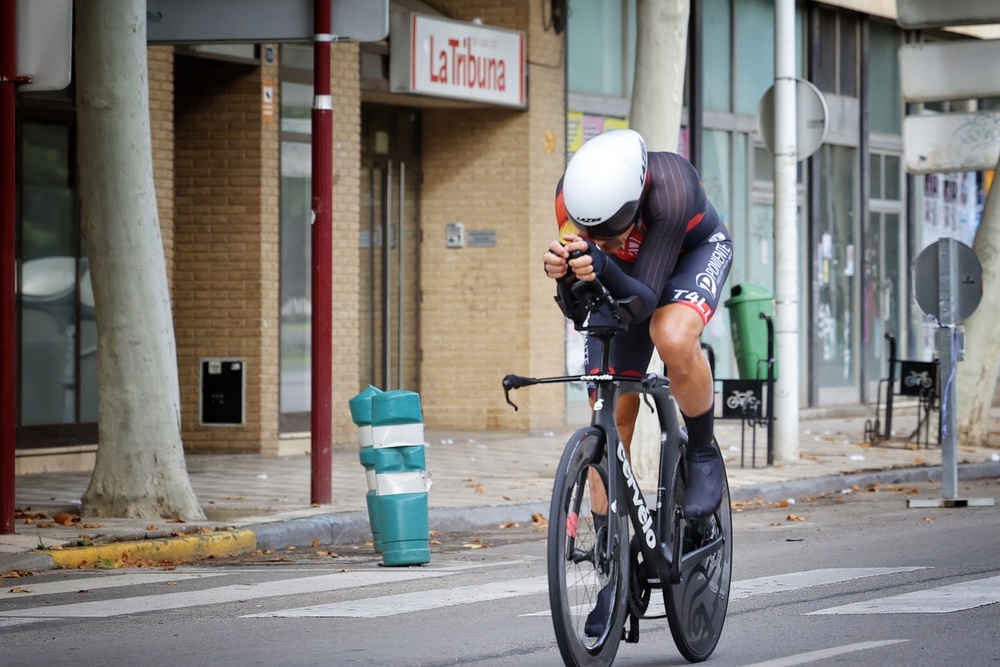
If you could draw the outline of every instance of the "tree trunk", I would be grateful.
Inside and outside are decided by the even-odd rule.
[[[680,130],[686,65],[689,0],[637,0],[637,35],[635,75],[629,125],[643,136],[650,151],[677,151]],[[631,448],[632,467],[641,479],[655,481],[659,465],[659,423],[656,415],[642,404],[638,415]],[[654,352],[649,367],[650,371],[663,372],[662,364]]]
[[[965,359],[958,363],[956,374],[956,430],[959,443],[980,446],[988,446],[989,416],[994,394],[1000,354],[1000,329],[996,325],[995,318],[1000,305],[1000,196],[995,182],[986,202],[973,247],[983,269],[983,298],[977,309],[963,324],[966,334]]]
[[[186,472],[180,427],[179,390],[174,332],[153,179],[146,48],[146,3],[142,0],[84,0],[76,5],[76,62],[81,219],[88,250],[98,332],[99,442],[95,468],[82,505],[88,515],[111,517],[204,519]]]
[[[643,136],[650,151],[677,151],[683,104],[683,91],[686,67],[689,0],[637,0],[637,37],[635,75],[629,125]]]

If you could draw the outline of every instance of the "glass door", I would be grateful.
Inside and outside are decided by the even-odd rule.
[[[371,384],[383,390],[398,389],[419,390],[419,197],[420,165],[418,149],[419,116],[415,110],[366,104],[362,113],[363,154],[361,177],[361,225],[359,245],[361,330],[362,334],[359,368],[360,390]]]
[[[897,344],[897,357],[904,348],[899,323],[903,321],[901,291],[904,286],[901,281],[900,267],[903,260],[900,239],[900,217],[898,213],[872,212],[869,216],[865,237],[864,278],[862,284],[862,317],[863,321],[861,346],[864,357],[866,401],[875,401],[880,379],[888,376],[888,344],[885,338],[886,333],[895,336]]]
[[[820,173],[824,175],[819,181],[819,217],[817,221],[815,293],[816,297],[815,330],[818,359],[820,404],[856,403],[859,399],[858,362],[858,293],[858,237],[857,220],[859,181],[855,148],[827,144],[818,152]]]

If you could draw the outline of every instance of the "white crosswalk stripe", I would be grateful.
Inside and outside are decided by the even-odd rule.
[[[926,568],[918,567],[875,567],[871,568],[827,568],[763,577],[732,583],[730,599],[741,599],[757,595],[784,592],[858,579],[920,570]]]
[[[548,592],[547,577],[539,577],[486,584],[431,590],[386,596],[249,615],[244,617],[340,617],[373,618],[450,606],[544,593]]]
[[[0,611],[0,617],[9,618],[59,618],[80,617],[101,618],[146,612],[167,610],[248,600],[340,590],[386,583],[446,576],[454,571],[436,570],[392,570],[376,572],[346,572],[293,579],[282,579],[260,583],[231,585],[192,591],[111,599],[6,611]]]
[[[815,611],[809,615],[876,614],[949,613],[1000,602],[1000,576],[976,580],[946,586],[933,588]]]
[[[20,599],[34,596],[75,592],[83,590],[91,591],[101,589],[182,581],[185,580],[224,576],[226,572],[172,572],[124,572],[120,574],[109,574],[89,576],[85,578],[41,583],[29,583],[11,588],[0,589],[0,601],[7,599]]]
[[[207,570],[91,574],[71,579],[23,584],[0,591],[0,629],[59,618],[102,618],[290,596],[332,592],[375,585],[448,579],[450,575],[490,566],[482,563],[443,568],[391,569],[384,568],[321,574],[310,570],[308,575],[246,584],[214,585],[196,590],[176,590],[128,595],[132,587],[210,578],[215,583],[234,572]],[[547,576],[468,585],[431,584],[424,590],[249,614],[241,618],[374,618],[514,597],[537,596],[547,593]],[[1000,576],[996,576],[813,611],[813,615],[856,614],[945,613],[1000,602]],[[909,573],[925,569],[921,567],[819,568],[815,569],[733,582],[730,599],[737,600],[831,585],[859,579]],[[46,596],[101,589],[121,589],[125,594],[105,599],[13,609],[11,603],[20,597],[43,600]],[[648,615],[663,614],[662,595],[653,595]],[[520,616],[549,616],[548,608]]]

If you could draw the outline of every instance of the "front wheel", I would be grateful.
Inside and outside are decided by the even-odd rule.
[[[719,640],[727,613],[731,582],[733,545],[731,505],[728,484],[724,477],[723,497],[719,509],[710,517],[695,521],[681,521],[683,533],[682,553],[688,553],[709,543],[720,535],[724,540],[720,549],[682,572],[680,582],[664,587],[664,601],[671,634],[680,653],[691,662],[702,662],[712,654]],[[683,507],[684,485],[684,467],[682,461],[675,472],[676,487],[671,497],[669,510],[672,517],[678,507]]]
[[[573,435],[564,451],[555,480],[549,516],[548,549],[548,571],[550,606],[556,639],[565,664],[571,667],[606,667],[612,663],[622,639],[627,608],[629,543],[627,521],[611,512],[605,526],[600,520],[595,527],[594,513],[607,512],[608,460],[603,431],[585,427]],[[594,613],[600,597],[604,598],[600,604],[608,611],[604,614]]]

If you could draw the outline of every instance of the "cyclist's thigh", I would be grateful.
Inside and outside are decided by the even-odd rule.
[[[663,290],[659,306],[675,303],[683,303],[690,306],[699,312],[706,325],[716,311],[721,299],[722,288],[729,274],[733,257],[732,243],[727,234],[721,233],[710,237],[706,241],[682,253],[678,259],[674,271]]]

